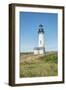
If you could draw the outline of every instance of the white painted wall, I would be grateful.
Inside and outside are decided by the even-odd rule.
[[[40,54],[44,54],[45,53],[43,49],[37,50],[38,49],[34,49],[34,53],[35,55]]]
[[[37,55],[38,54],[38,50],[34,50],[34,54]]]
[[[42,49],[38,50],[34,50],[34,55],[40,54],[44,54],[44,50]]]
[[[39,54],[44,54],[44,50],[39,50]]]
[[[38,47],[44,47],[44,33],[39,33],[38,36]]]

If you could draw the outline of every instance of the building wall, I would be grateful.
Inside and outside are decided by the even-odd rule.
[[[39,54],[44,54],[44,50],[39,50]]]
[[[35,55],[40,54],[44,54],[44,50],[43,49],[37,50],[35,48],[34,53]]]
[[[38,54],[38,50],[34,50],[34,53],[35,55]]]
[[[38,47],[44,47],[44,33],[39,33],[38,38]]]

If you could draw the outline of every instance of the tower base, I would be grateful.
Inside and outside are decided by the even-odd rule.
[[[45,54],[45,48],[43,47],[38,47],[34,48],[34,53],[35,55],[40,54]]]

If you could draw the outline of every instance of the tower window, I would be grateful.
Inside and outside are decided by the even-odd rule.
[[[40,41],[40,45],[42,43],[41,39]]]

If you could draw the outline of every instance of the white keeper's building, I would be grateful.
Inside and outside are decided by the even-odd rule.
[[[34,52],[35,56],[37,54],[45,54],[45,40],[44,33],[44,29],[42,24],[39,25],[38,34],[38,47],[36,47],[34,48]]]

